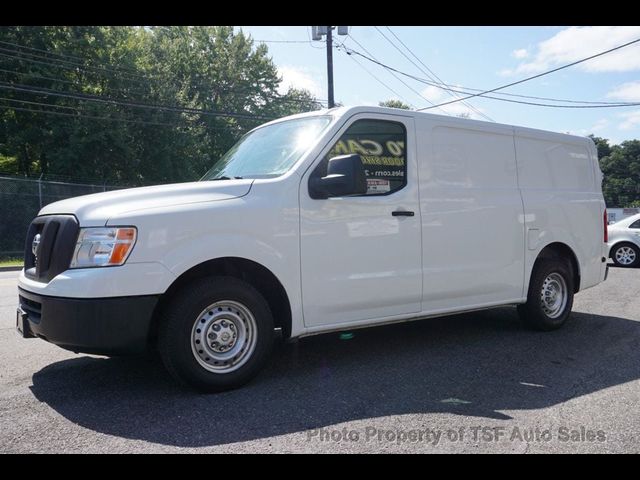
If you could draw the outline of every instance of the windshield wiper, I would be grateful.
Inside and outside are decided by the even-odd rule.
[[[237,179],[243,179],[243,177],[239,176],[234,176],[233,178],[226,176],[222,176],[221,177],[217,177],[215,178],[209,180],[211,181],[226,180]]]

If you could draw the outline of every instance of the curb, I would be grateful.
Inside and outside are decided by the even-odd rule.
[[[0,267],[0,272],[5,272],[20,271],[24,268],[23,267],[22,265],[18,266],[6,266]]]

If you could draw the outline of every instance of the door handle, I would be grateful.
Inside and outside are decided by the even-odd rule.
[[[412,211],[398,210],[392,212],[392,216],[403,216],[412,217],[416,214]]]

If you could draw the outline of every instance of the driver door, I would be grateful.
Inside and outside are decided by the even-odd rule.
[[[361,114],[349,119],[337,136],[303,177],[300,189],[301,241],[301,275],[304,321],[307,327],[321,327],[351,323],[371,323],[395,316],[420,312],[422,296],[421,230],[419,204],[414,120],[410,117],[378,114],[367,115]],[[309,193],[309,177],[322,175],[329,158],[347,154],[357,154],[361,156],[367,180],[367,193],[363,195],[313,199]]]

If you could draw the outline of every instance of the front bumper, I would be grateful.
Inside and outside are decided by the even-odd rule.
[[[19,288],[19,303],[17,321],[17,328],[25,338],[38,337],[71,351],[107,355],[133,354],[142,352],[147,348],[150,326],[154,311],[159,299],[159,295],[101,298],[65,298],[40,295]]]
[[[165,292],[177,277],[162,264],[158,262],[149,262],[147,263],[127,263],[121,266],[111,267],[69,269],[59,274],[47,283],[34,280],[28,277],[23,269],[18,279],[19,288],[42,296],[85,299],[116,297],[131,297],[157,295]]]

